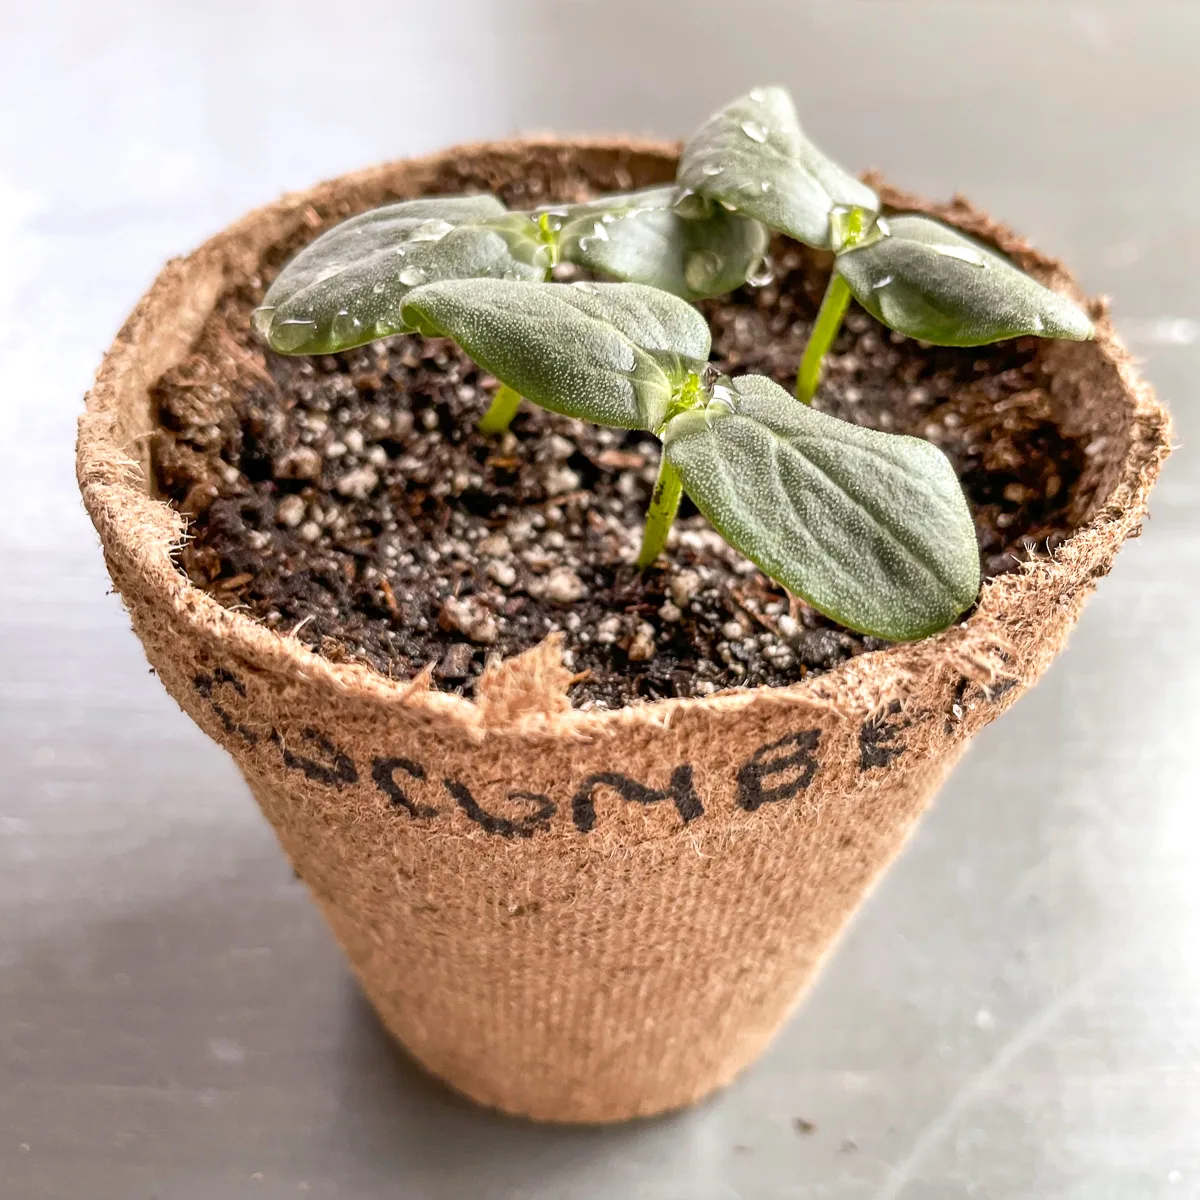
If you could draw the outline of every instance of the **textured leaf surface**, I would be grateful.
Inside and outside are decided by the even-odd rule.
[[[696,132],[684,148],[677,177],[679,186],[721,201],[754,218],[805,243],[822,248],[831,248],[831,211],[836,207],[859,207],[874,213],[879,209],[876,193],[831,160],[804,135],[791,97],[780,87],[766,87],[753,90],[714,115]]]
[[[974,528],[958,479],[945,455],[927,441],[860,428],[804,406],[770,379],[746,375],[723,391],[729,400],[674,416],[664,431],[664,453],[681,475],[685,490],[716,529],[774,579],[830,617],[851,629],[893,640],[915,639],[943,629],[975,601],[979,585],[979,557]]]
[[[560,231],[560,249],[563,259],[622,280],[658,287],[690,300],[725,294],[741,285],[766,252],[769,236],[763,224],[710,203],[705,213],[687,217],[673,207],[680,194],[675,187],[661,187],[625,195],[607,197],[571,210]]]
[[[918,214],[882,218],[879,225],[888,235],[838,256],[836,267],[859,302],[887,326],[914,338],[941,345],[973,346],[1023,334],[1080,340],[1092,337],[1092,323],[1074,303],[1041,285],[999,255],[944,224]]]
[[[404,298],[414,287],[436,279],[488,276],[541,281],[549,265],[548,249],[540,244],[535,226],[525,215],[508,213],[495,197],[484,195],[406,201],[370,211],[333,227],[294,257],[279,274],[253,318],[256,330],[277,352],[299,354],[330,353],[406,330],[400,314]]]
[[[476,362],[527,399],[553,411],[607,425],[653,431],[660,428],[681,370],[707,360],[710,346],[709,328],[699,313],[686,302],[663,291],[635,284],[533,284],[487,279],[436,282],[412,291],[403,307],[404,320],[422,332],[452,337]]]

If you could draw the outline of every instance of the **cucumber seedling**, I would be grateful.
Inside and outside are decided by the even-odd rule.
[[[286,265],[251,318],[258,334],[280,353],[333,353],[399,332],[450,336],[502,384],[478,427],[487,435],[505,431],[523,398],[558,413],[657,436],[664,446],[637,565],[648,568],[662,551],[684,492],[722,535],[776,581],[849,629],[894,640],[922,637],[946,626],[975,601],[980,563],[972,523],[957,477],[942,452],[920,439],[868,430],[811,410],[823,364],[852,297],[887,327],[927,343],[969,347],[1024,334],[1082,340],[1093,335],[1090,320],[1076,305],[1022,273],[1005,258],[942,223],[918,214],[884,213],[877,193],[828,158],[805,136],[788,93],[771,86],[753,90],[710,117],[682,151],[675,185],[516,213],[490,194],[402,201],[352,218],[327,231]],[[798,371],[795,399],[766,377],[720,377],[709,365],[710,331],[689,301],[720,295],[760,276],[772,229],[835,255],[831,276]],[[548,282],[564,261],[625,281],[612,284]]]
[[[1031,278],[998,254],[943,223],[920,214],[882,214],[879,195],[826,156],[804,135],[791,97],[780,87],[756,88],[713,115],[684,146],[676,178],[683,196],[695,195],[835,256],[832,273],[797,374],[796,395],[809,404],[818,387],[824,357],[834,342],[851,297],[889,328],[927,343],[951,346],[976,346],[1020,335],[1085,340],[1094,334],[1090,320],[1074,303]]]
[[[255,331],[277,351],[296,354],[335,353],[396,333],[411,332],[402,314],[408,292],[428,282],[473,278],[528,282],[546,282],[559,262],[569,262],[631,282],[651,285],[691,301],[723,294],[741,285],[763,260],[770,235],[761,223],[704,200],[679,207],[677,188],[669,186],[585,203],[520,212],[508,211],[499,199],[488,194],[402,201],[355,216],[328,230],[286,264],[252,317]],[[517,411],[521,396],[504,387],[479,423],[485,434],[503,433]]]

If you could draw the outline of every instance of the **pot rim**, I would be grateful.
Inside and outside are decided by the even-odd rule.
[[[912,683],[934,670],[948,668],[985,685],[1003,682],[1010,651],[1023,643],[1022,601],[1034,592],[1071,594],[1105,573],[1121,543],[1138,529],[1150,489],[1169,450],[1170,421],[1112,327],[1105,298],[1089,302],[1097,333],[1093,342],[1069,344],[1061,353],[1096,356],[1090,368],[1111,371],[1128,415],[1128,443],[1116,481],[1090,517],[1050,556],[984,583],[978,604],[966,620],[928,638],[860,655],[823,674],[782,687],[736,688],[712,696],[639,702],[617,710],[579,711],[566,695],[571,673],[561,661],[561,635],[551,635],[535,648],[483,671],[474,700],[433,689],[430,663],[408,680],[393,680],[364,663],[332,663],[290,635],[276,633],[246,614],[225,608],[189,580],[172,558],[187,529],[181,513],[149,493],[148,451],[144,432],[128,429],[131,404],[150,423],[150,389],[163,373],[187,356],[223,292],[257,270],[263,251],[303,225],[315,206],[363,188],[379,188],[399,179],[398,191],[419,195],[437,167],[446,163],[546,152],[595,153],[610,159],[649,158],[665,165],[678,155],[679,142],[640,138],[535,136],[459,145],[427,156],[390,162],[338,177],[253,210],[186,256],[169,261],[127,319],[102,361],[79,422],[77,473],[84,501],[109,556],[136,565],[161,602],[198,635],[222,639],[229,651],[254,668],[324,685],[334,693],[354,693],[390,710],[398,708],[475,733],[552,731],[559,736],[586,738],[613,734],[630,725],[668,725],[675,713],[692,707],[732,712],[758,705],[802,705],[858,713],[871,713],[906,694]],[[1043,254],[960,196],[940,205],[900,191],[871,174],[886,206],[926,212],[990,241],[1043,281],[1085,300],[1064,265]]]

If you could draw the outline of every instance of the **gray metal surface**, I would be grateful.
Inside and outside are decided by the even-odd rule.
[[[1200,430],[1199,5],[1035,0],[906,0],[436,3],[215,0],[0,0],[0,933],[0,1197],[159,1200],[626,1198],[633,1200],[949,1200],[954,1197],[1165,1198],[1200,1196],[1200,621],[1200,500],[1193,441]],[[1160,484],[1144,538],[1127,547],[1046,681],[977,742],[901,861],[870,900],[810,999],[758,1065],[727,1092],[693,1112],[621,1129],[564,1131],[529,1126],[474,1110],[422,1077],[392,1048],[354,989],[330,939],[228,760],[183,717],[151,675],[108,582],[72,480],[71,446],[80,397],[105,345],[160,263],[276,193],[367,162],[518,129],[687,131],[715,104],[758,81],[789,84],[814,135],[852,166],[885,165],[896,180],[941,195],[959,187],[1074,264],[1089,289],[1113,294],[1117,318],[1176,417],[1183,446]]]

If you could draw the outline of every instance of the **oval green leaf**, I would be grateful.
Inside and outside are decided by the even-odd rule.
[[[1094,335],[1091,321],[1072,301],[1050,290],[1013,266],[1008,260],[948,226],[927,217],[913,214],[883,217],[875,225],[882,237],[838,256],[836,267],[860,304],[890,328],[930,343],[953,346],[974,346],[1024,334],[1084,341]]]
[[[971,516],[954,470],[943,453],[925,440],[864,429],[801,405],[780,386],[761,376],[747,376],[715,388],[712,403],[673,417],[664,430],[664,454],[682,477],[684,489],[713,526],[764,572],[829,617],[853,630],[891,640],[913,640],[943,629],[975,601],[979,586],[979,554]]]
[[[680,192],[675,187],[660,187],[626,195],[608,197],[572,209],[558,232],[561,258],[621,280],[655,286],[691,301],[724,294],[740,286],[766,253],[769,236],[763,224],[710,203],[703,215],[686,216],[674,208]]]
[[[677,178],[680,187],[713,198],[800,241],[819,248],[833,248],[834,232],[830,220],[835,209],[861,208],[874,215],[880,204],[873,190],[832,161],[804,135],[791,96],[781,87],[765,87],[752,90],[711,117],[691,138],[682,152]]]
[[[507,213],[501,201],[490,195],[409,200],[364,213],[333,227],[296,255],[281,271],[252,317],[255,330],[276,351],[289,354],[333,353],[407,330],[400,315],[404,297],[416,286],[438,279],[486,276],[541,281],[550,265],[549,248],[540,243],[536,226],[524,215]]]
[[[709,353],[710,333],[702,315],[684,301],[665,292],[638,284],[533,284],[481,278],[434,283],[412,290],[402,308],[404,322],[426,334],[451,337],[479,364],[523,397],[552,411],[606,425],[652,431],[661,428],[674,390],[689,367],[702,365]]]

